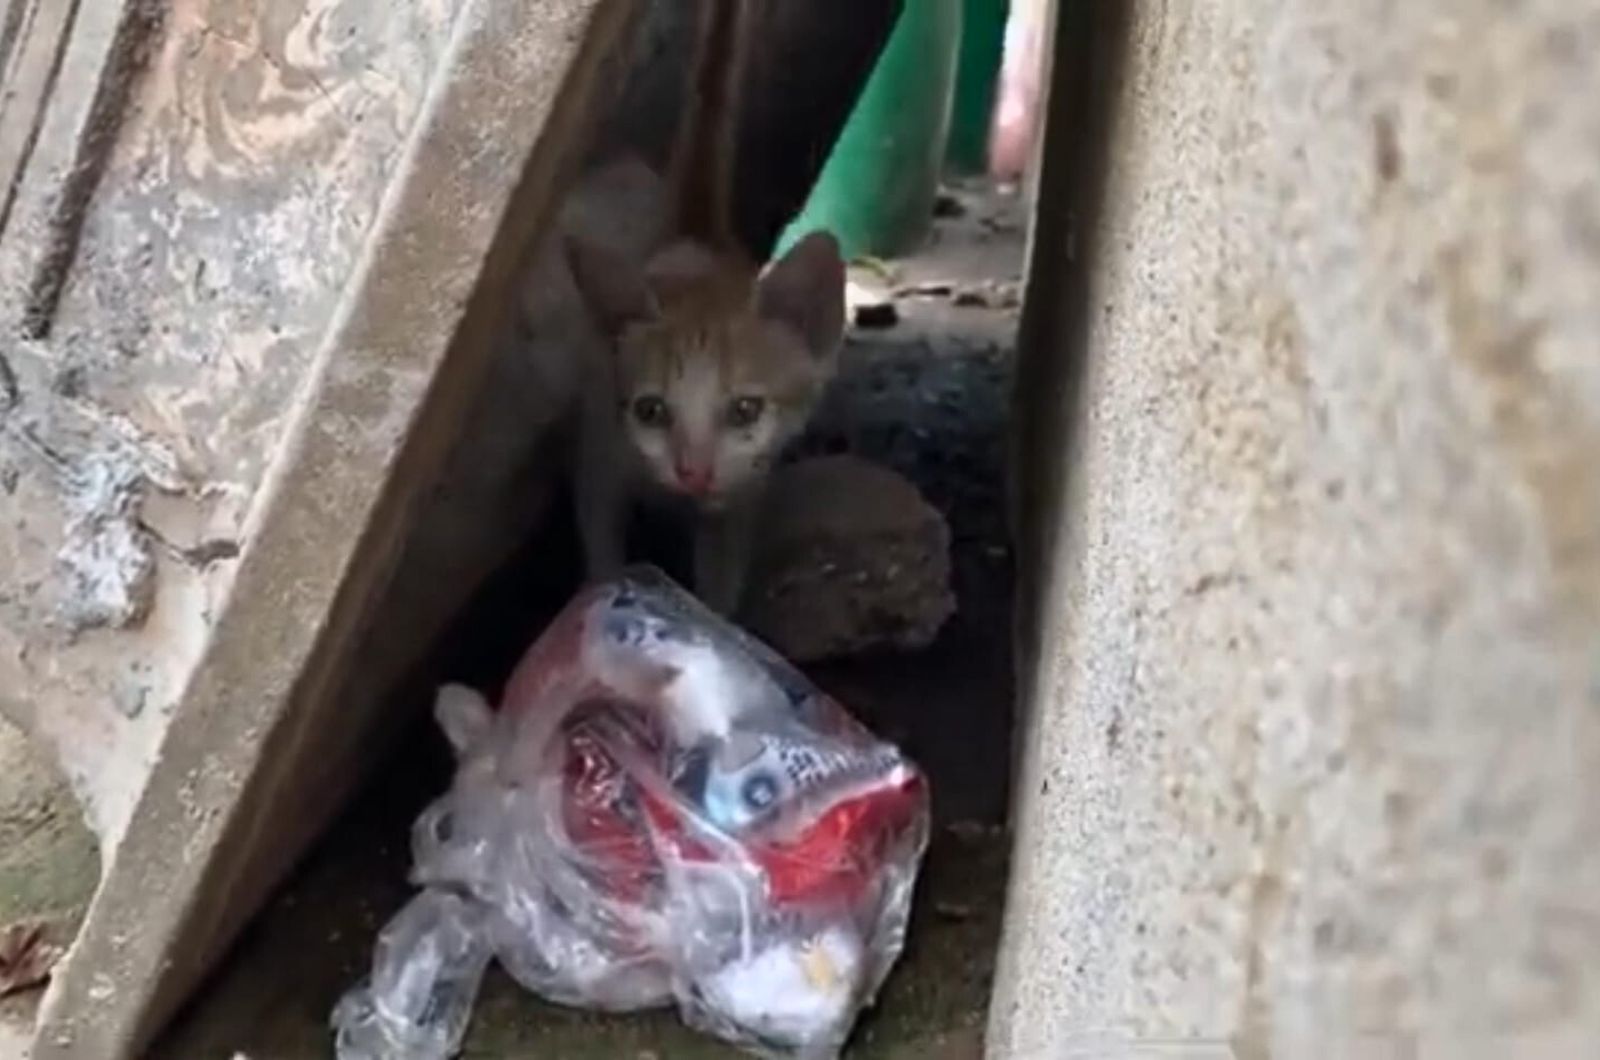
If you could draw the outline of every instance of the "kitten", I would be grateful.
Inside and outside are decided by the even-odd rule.
[[[641,259],[570,232],[565,242],[571,273],[609,352],[583,375],[575,485],[579,525],[591,578],[612,575],[625,561],[623,539],[629,508],[645,490],[663,490],[692,500],[695,516],[694,590],[708,605],[725,614],[736,610],[743,592],[756,518],[769,471],[783,448],[804,426],[834,366],[844,327],[844,268],[836,241],[827,233],[813,232],[765,269],[758,269],[733,238],[730,203],[731,154],[749,0],[703,0],[694,85],[669,178],[670,217],[659,245]]]

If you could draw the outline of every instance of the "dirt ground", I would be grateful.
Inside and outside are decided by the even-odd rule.
[[[984,187],[968,186],[944,200],[932,243],[912,260],[854,272],[894,306],[894,326],[852,328],[840,376],[801,447],[804,452],[848,451],[892,466],[914,481],[951,524],[958,611],[929,650],[812,665],[809,674],[881,734],[904,745],[931,775],[937,821],[906,954],[874,1011],[863,1020],[848,1056],[862,1060],[974,1060],[981,1055],[981,1036],[1004,894],[1007,841],[1004,832],[1012,698],[1010,639],[1011,560],[1003,514],[1009,365],[1023,233],[1016,201]],[[245,937],[210,986],[152,1055],[157,1060],[294,1060],[331,1055],[327,1018],[338,996],[366,971],[375,932],[406,898],[407,829],[416,812],[447,785],[449,764],[438,736],[419,720],[417,731]],[[706,1058],[740,1055],[681,1028],[670,1012],[618,1019],[562,1010],[534,1000],[496,972],[480,998],[464,1055],[476,1058]],[[449,677],[492,689],[569,591],[577,554],[570,527],[554,527],[484,592],[439,651],[435,666],[396,705],[397,716],[421,718],[435,680]]]

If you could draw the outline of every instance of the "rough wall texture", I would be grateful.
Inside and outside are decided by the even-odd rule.
[[[52,89],[0,115],[4,133],[29,143],[0,213],[0,311],[0,705],[57,750],[104,848],[106,871],[70,957],[55,971],[35,1057],[133,1056],[300,852],[371,757],[381,689],[347,681],[367,614],[391,571],[419,497],[434,480],[498,334],[517,257],[549,216],[580,154],[634,5],[628,0],[546,0],[530,5],[332,0],[266,4],[205,0],[169,5],[127,0],[76,7]]]
[[[245,521],[294,413],[297,396],[447,40],[456,0],[293,0],[186,0],[171,5],[141,45],[147,57],[118,114],[94,116],[114,134],[91,199],[65,204],[66,173],[77,171],[97,93],[126,2],[91,5],[80,13],[53,92],[37,117],[7,112],[8,130],[35,123],[38,139],[22,182],[8,198],[0,256],[6,338],[0,349],[0,489],[7,518],[0,519],[0,708],[44,734],[56,748],[105,841],[119,836],[248,535]],[[33,295],[51,275],[61,286],[40,336]],[[53,263],[43,250],[71,231],[76,259]]]
[[[1070,445],[1033,462],[1030,487],[1062,495],[1057,526],[1033,537],[1041,603],[1010,915],[990,1038],[994,1056],[1034,1058],[1090,1033],[1231,1039],[1238,1056],[1592,1055],[1600,1038],[1600,235],[1600,112],[1594,108],[1600,5],[1590,0],[1351,0],[1345,3],[1176,0],[1132,6],[1122,78],[1110,86],[1113,123],[1103,211],[1076,238],[1092,248],[1080,334],[1067,327],[1028,354],[1075,362],[1082,375],[1069,404],[1031,403],[1034,423],[1072,418]],[[1078,131],[1072,115],[1055,114],[1053,140]]]

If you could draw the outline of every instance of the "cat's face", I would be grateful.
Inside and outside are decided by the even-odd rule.
[[[830,236],[803,242],[753,282],[748,275],[729,274],[703,255],[653,271],[642,290],[616,291],[626,265],[614,260],[606,262],[604,281],[575,259],[575,272],[599,319],[610,323],[620,426],[657,484],[711,506],[766,476],[784,446],[803,428],[832,370],[843,326],[843,269]]]
[[[709,503],[764,477],[784,446],[803,428],[826,378],[828,364],[816,357],[798,338],[748,312],[719,314],[696,321],[668,318],[629,329],[617,342],[618,409],[624,431],[658,484]]]

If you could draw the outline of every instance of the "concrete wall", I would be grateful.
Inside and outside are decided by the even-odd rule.
[[[107,842],[120,835],[177,697],[227,589],[269,461],[284,438],[306,375],[446,42],[455,5],[447,0],[404,1],[367,34],[360,4],[299,1],[262,10],[243,0],[184,0],[145,30],[124,23],[147,4],[93,4],[74,25],[54,92],[40,98],[38,115],[6,113],[7,129],[32,132],[35,148],[7,199],[0,253],[8,397],[0,396],[0,482],[7,516],[0,525],[0,707],[51,740]],[[88,167],[96,182],[75,202],[70,177]],[[118,49],[135,52],[143,73],[114,69]],[[101,78],[120,79],[119,106],[107,106]]]
[[[1591,0],[1172,1],[1164,4],[1066,5],[1043,193],[1066,201],[1042,206],[1024,372],[1025,438],[1059,440],[1027,466],[1023,510],[1036,609],[1026,617],[1032,692],[1018,793],[1018,850],[990,1041],[994,1057],[1049,1057],[1074,1040],[1095,1056],[1125,1055],[1089,1035],[1230,1039],[1238,1056],[1593,1056],[1600,1047],[1600,151],[1600,5]]]
[[[551,211],[619,74],[614,56],[635,8],[629,0],[548,0],[534,5],[452,2],[128,0],[77,7],[69,29],[35,19],[61,47],[59,68],[21,111],[8,87],[0,128],[6,196],[0,218],[0,707],[56,751],[98,837],[106,870],[74,948],[53,978],[35,1057],[116,1057],[135,1054],[309,841],[375,752],[382,688],[346,683],[366,621],[490,356],[516,260]],[[0,54],[7,87],[33,68]],[[31,35],[8,55],[36,54]]]

